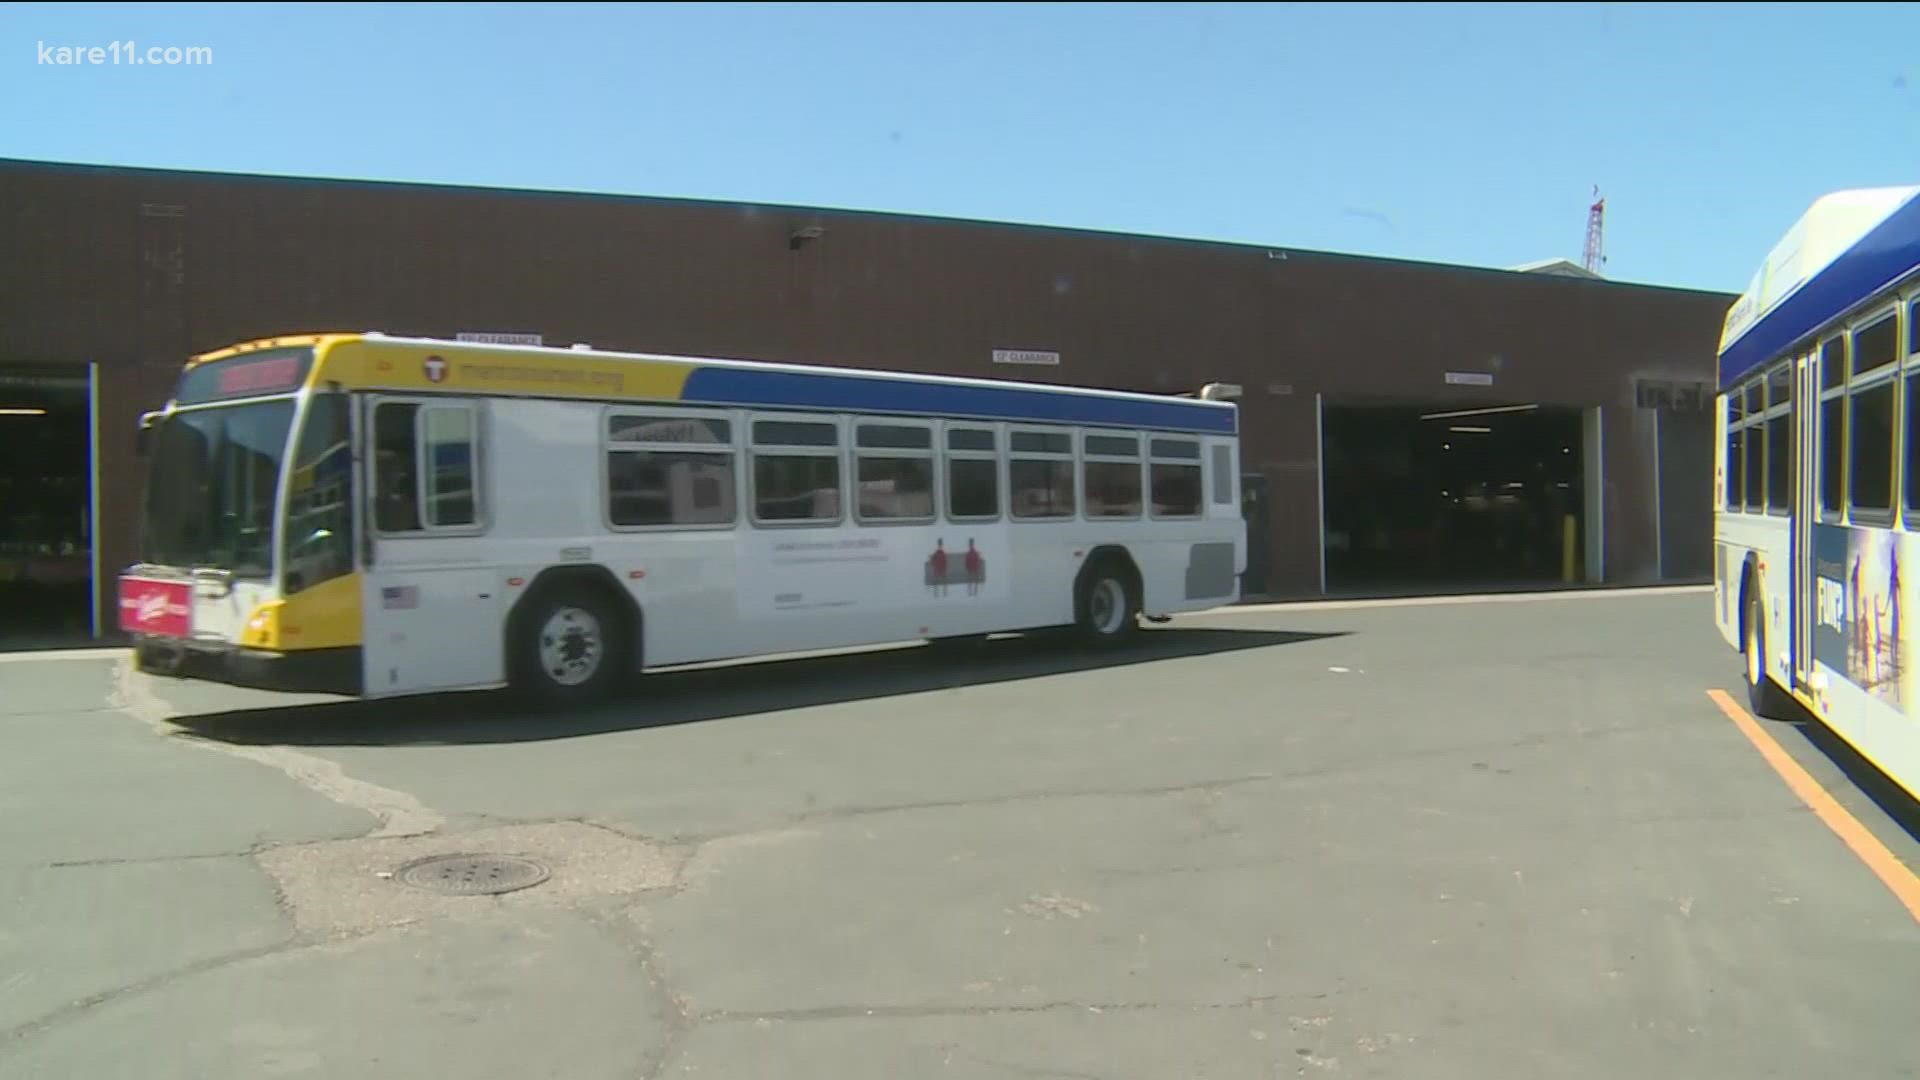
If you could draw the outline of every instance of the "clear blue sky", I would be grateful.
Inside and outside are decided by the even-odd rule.
[[[7,6],[0,14],[0,156],[129,165],[536,187],[861,208],[1182,236],[1493,266],[1580,254],[1592,185],[1607,195],[1607,274],[1618,279],[1738,291],[1775,240],[1819,193],[1839,188],[1920,182],[1920,7],[1126,6],[891,7],[862,5],[577,7],[547,4],[522,7]],[[210,67],[45,66],[38,45],[104,46],[129,39],[138,46],[211,46]]]

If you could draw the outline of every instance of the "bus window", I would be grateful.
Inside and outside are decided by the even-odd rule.
[[[1835,337],[1822,343],[1819,361],[1823,388],[1818,420],[1820,434],[1818,467],[1822,519],[1838,522],[1845,507],[1845,471],[1848,448],[1845,385],[1845,338]]]
[[[1233,447],[1226,445],[1215,445],[1213,451],[1212,503],[1217,506],[1230,506],[1234,503],[1233,494],[1234,467],[1233,462]]]
[[[460,527],[474,525],[478,519],[474,467],[475,422],[473,409],[465,405],[430,405],[421,410],[425,420],[421,467],[426,481],[425,517],[428,528]]]
[[[288,596],[351,572],[354,567],[351,454],[348,397],[342,393],[316,393],[309,402],[289,474],[288,523],[286,531],[285,588]]]
[[[381,403],[374,412],[374,477],[375,522],[379,531],[389,533],[419,531],[421,527],[419,512],[416,437],[415,423],[419,406],[411,403]]]
[[[1745,510],[1751,513],[1765,513],[1767,468],[1766,447],[1766,426],[1757,417],[1745,430],[1744,448]]]
[[[1742,509],[1741,504],[1744,489],[1742,476],[1743,456],[1742,446],[1744,430],[1729,426],[1725,454],[1725,483],[1724,498],[1725,508],[1730,512],[1738,512]]]
[[[841,520],[839,438],[837,426],[829,422],[755,420],[752,426],[754,510],[756,521],[781,524],[830,524]]]
[[[999,518],[1000,502],[998,490],[999,470],[996,432],[990,429],[970,428],[948,428],[947,433],[947,516],[955,520],[989,520]]]
[[[1821,347],[1820,357],[1821,385],[1823,390],[1831,390],[1843,385],[1845,375],[1844,358],[1845,338],[1835,337],[1824,342]]]
[[[1882,318],[1854,333],[1852,346],[1853,373],[1856,377],[1891,363],[1896,359],[1898,344],[1897,321],[1895,313],[1889,313]]]
[[[1152,438],[1150,446],[1150,479],[1154,517],[1197,517],[1201,513],[1202,495],[1199,443],[1184,439]]]
[[[931,521],[934,516],[932,431],[927,425],[899,423],[861,423],[856,426],[856,513],[862,521]]]
[[[1769,511],[1782,516],[1791,512],[1791,443],[1790,416],[1784,412],[1768,417],[1766,424],[1767,466],[1767,496]]]
[[[1792,366],[1792,360],[1777,365],[1768,373],[1767,380],[1766,404],[1769,411],[1788,405],[1790,401],[1790,389]]]
[[[1850,497],[1854,511],[1883,516],[1892,509],[1893,432],[1896,382],[1887,378],[1865,389],[1855,387],[1852,392]]]
[[[1015,431],[1010,434],[1009,484],[1013,517],[1027,519],[1062,518],[1074,516],[1075,508],[1074,468],[1071,437],[1065,433],[1047,433],[1032,431]]]
[[[1083,484],[1086,500],[1086,512],[1089,517],[1132,518],[1140,516],[1142,501],[1140,442],[1137,435],[1089,434],[1083,435]]]
[[[1914,517],[1920,516],[1920,409],[1915,408],[1920,392],[1920,370],[1906,376],[1905,384],[1907,411],[1905,425],[1905,469],[1904,473],[1905,505],[1908,516],[1908,527],[1912,528],[1920,524]]]
[[[607,476],[608,522],[615,527],[729,526],[736,520],[736,463],[730,422],[722,418],[668,414],[618,414],[608,417]]]

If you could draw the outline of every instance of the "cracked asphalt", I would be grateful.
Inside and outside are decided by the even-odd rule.
[[[1176,620],[1124,655],[1088,655],[1049,641],[995,640],[971,651],[880,650],[662,673],[621,703],[569,716],[524,716],[489,694],[368,705],[134,676],[118,653],[0,657],[0,1069],[7,1078],[725,1078],[1574,1077],[1913,1076],[1920,1067],[1909,1016],[1920,982],[1920,925],[1792,793],[1704,693],[1737,687],[1737,658],[1714,637],[1709,593],[1660,591],[1525,600],[1247,609]],[[1770,724],[1779,741],[1908,865],[1920,865],[1910,813],[1814,731]],[[408,860],[438,853],[521,854],[553,870],[547,883],[495,897],[437,897],[391,877]]]

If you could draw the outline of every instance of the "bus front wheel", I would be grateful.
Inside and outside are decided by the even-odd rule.
[[[627,651],[625,625],[620,612],[595,590],[571,585],[544,591],[542,595],[530,598],[520,618],[515,621],[510,681],[514,691],[542,706],[581,706],[604,699],[621,680]]]

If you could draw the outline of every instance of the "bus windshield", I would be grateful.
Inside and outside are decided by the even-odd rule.
[[[275,503],[295,405],[292,399],[276,399],[177,412],[161,421],[154,436],[153,467],[149,486],[143,558],[149,563],[181,567],[212,567],[228,570],[237,577],[265,577],[271,572],[275,542]]]

